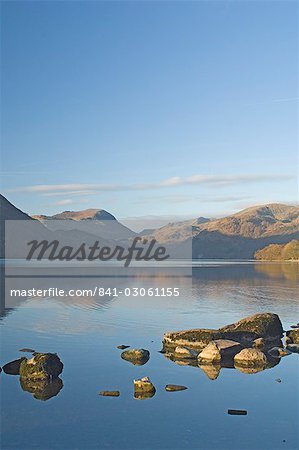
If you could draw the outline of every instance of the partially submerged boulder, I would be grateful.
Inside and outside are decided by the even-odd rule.
[[[299,344],[299,329],[294,329],[286,332],[286,337],[287,343],[298,344]]]
[[[185,386],[181,385],[168,384],[165,386],[165,390],[171,392],[181,391],[184,390],[189,389]]]
[[[150,357],[150,353],[148,350],[142,349],[129,349],[131,350],[126,350],[121,353],[121,358],[125,360],[130,362],[135,365],[143,365],[148,361]]]
[[[143,378],[135,380],[134,381],[134,398],[139,399],[144,399],[153,397],[155,394],[156,390],[154,386],[148,377],[143,377]]]
[[[223,359],[227,359],[232,358],[241,351],[243,347],[240,343],[234,341],[221,339],[210,342],[198,356],[198,360],[200,364],[209,363],[220,363]]]
[[[242,350],[237,354],[235,355],[234,360],[235,367],[255,368],[256,367],[266,367],[267,363],[267,359],[264,353],[259,350],[255,348],[247,348]]]
[[[177,346],[186,347],[193,349],[202,350],[212,341],[221,339],[232,340],[238,342],[245,347],[251,346],[253,341],[259,338],[263,338],[272,341],[280,340],[283,334],[283,330],[281,322],[277,314],[270,313],[260,313],[243,319],[233,324],[221,328],[217,330],[211,329],[195,329],[165,333],[163,339],[163,350],[174,350]]]
[[[36,353],[31,359],[23,358],[20,367],[20,376],[22,379],[37,380],[47,380],[51,379],[56,378],[60,375],[63,369],[63,364],[57,354],[51,353]]]
[[[120,391],[116,390],[117,391],[102,391],[98,394],[102,396],[115,397],[119,397],[120,395]]]
[[[19,375],[20,373],[20,367],[23,360],[26,360],[25,356],[16,360],[14,360],[4,365],[3,368],[4,373],[11,375]]]
[[[182,359],[196,359],[198,355],[198,352],[192,349],[190,349],[186,347],[181,346],[177,346],[174,351],[173,355],[175,358]]]

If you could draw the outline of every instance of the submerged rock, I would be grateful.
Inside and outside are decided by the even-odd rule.
[[[287,349],[282,348],[278,347],[272,347],[268,352],[269,355],[276,358],[280,358],[291,354],[291,352]]]
[[[173,355],[175,358],[184,359],[196,359],[198,355],[198,352],[194,350],[190,349],[186,347],[181,346],[177,346],[174,351]]]
[[[250,367],[248,368],[255,367],[266,367],[267,363],[267,359],[264,353],[257,349],[253,348],[247,348],[242,350],[234,357],[234,361],[235,367]]]
[[[283,330],[281,322],[279,318],[276,314],[268,313],[261,313],[250,316],[230,325],[228,325],[217,330],[211,329],[195,329],[165,333],[163,339],[163,350],[168,349],[173,351],[176,346],[181,346],[193,349],[202,350],[212,341],[223,339],[228,340],[232,340],[240,343],[245,347],[251,345],[253,341],[259,338],[263,338],[274,341],[276,340],[280,340],[283,334]]]
[[[143,377],[143,378],[135,380],[134,381],[134,398],[139,399],[144,399],[153,397],[155,394],[156,390],[154,386],[148,377]]]
[[[129,345],[121,345],[117,346],[118,349],[122,349],[123,350],[130,347]]]
[[[35,380],[33,381],[28,379],[20,378],[20,382],[21,388],[25,391],[32,393],[34,398],[38,400],[46,401],[55,396],[59,394],[59,393],[63,387],[63,381],[58,377],[50,381],[48,380]]]
[[[148,350],[142,349],[129,349],[131,350],[126,350],[121,353],[121,358],[125,360],[130,362],[135,365],[143,365],[148,361],[150,357],[150,353]]]
[[[49,379],[56,378],[60,375],[63,369],[63,364],[57,354],[51,353],[36,353],[31,359],[23,358],[20,367],[20,376],[22,379],[39,380],[45,380]]]
[[[243,348],[240,343],[234,341],[221,339],[210,342],[207,347],[205,347],[203,351],[198,355],[198,360],[201,364],[206,362],[209,363],[220,363],[224,359],[233,358],[236,354],[240,352]]]
[[[23,348],[18,350],[21,352],[32,353],[33,353],[36,351],[30,348]]]
[[[293,329],[295,330],[290,330],[286,332],[287,343],[299,344],[299,329]]]
[[[23,360],[26,360],[25,356],[16,360],[14,360],[4,365],[3,368],[4,373],[11,375],[19,375],[20,373],[20,367]]]
[[[116,397],[120,396],[120,391],[102,391],[98,394],[102,396]]]
[[[165,390],[171,392],[180,391],[188,389],[187,387],[182,385],[177,385],[169,384],[165,386]]]

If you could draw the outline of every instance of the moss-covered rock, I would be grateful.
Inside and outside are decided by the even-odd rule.
[[[288,343],[299,344],[299,329],[294,329],[286,332],[287,341]]]
[[[135,365],[143,365],[148,361],[150,357],[150,353],[148,350],[142,349],[129,349],[131,350],[126,350],[121,353],[121,358],[125,360],[130,362]]]
[[[276,314],[268,313],[261,313],[243,319],[233,324],[221,328],[217,330],[213,329],[195,329],[165,333],[163,339],[163,350],[168,351],[173,350],[178,346],[184,346],[193,349],[203,350],[211,341],[213,341],[221,339],[230,340],[238,342],[245,347],[251,346],[253,341],[259,338],[263,338],[267,340],[278,340],[282,337],[283,331],[281,322],[279,318]]]
[[[143,378],[135,380],[134,381],[134,398],[139,399],[143,399],[150,398],[155,395],[156,390],[154,386],[148,377],[143,377]]]
[[[4,365],[3,368],[4,373],[11,375],[19,375],[20,371],[20,367],[23,360],[26,360],[25,356],[16,360],[14,360]]]
[[[22,379],[37,380],[47,380],[51,379],[56,378],[60,375],[63,369],[63,364],[57,354],[51,353],[35,353],[35,355],[30,359],[25,358],[21,363],[20,368],[20,376]]]
[[[283,328],[280,320],[278,314],[268,313],[260,313],[245,318],[235,323],[226,326],[219,329],[220,332],[228,332],[232,331],[237,332],[251,332],[255,333],[259,337],[269,339],[273,338],[274,339],[281,338],[283,335]]]

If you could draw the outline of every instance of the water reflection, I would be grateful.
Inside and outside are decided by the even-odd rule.
[[[33,394],[33,398],[38,400],[47,401],[53,397],[57,396],[63,387],[63,380],[58,377],[52,380],[32,380],[24,379],[20,378],[20,385],[23,391],[29,392],[29,393]]]

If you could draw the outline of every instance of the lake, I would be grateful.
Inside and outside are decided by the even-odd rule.
[[[119,296],[60,298],[51,297],[31,298],[2,298],[1,323],[1,366],[12,360],[28,354],[20,353],[19,349],[27,347],[43,352],[56,352],[64,363],[64,369],[60,377],[62,381],[48,399],[36,399],[28,387],[20,385],[19,377],[1,373],[1,413],[2,449],[87,449],[226,449],[298,449],[299,398],[298,393],[299,357],[297,353],[284,357],[275,367],[253,374],[247,374],[235,369],[223,368],[217,378],[213,379],[199,367],[177,364],[159,353],[164,332],[198,327],[217,328],[258,312],[273,312],[278,314],[286,331],[299,320],[298,282],[299,278],[298,263],[208,262],[194,262],[192,277],[173,277],[161,274],[148,278],[142,275],[121,281],[123,287],[151,288],[178,287],[180,291],[179,297],[136,296]],[[119,344],[150,350],[150,359],[145,365],[137,366],[120,358]],[[156,394],[151,398],[144,400],[133,399],[133,379],[148,376],[156,387]],[[165,384],[183,384],[189,388],[179,392],[165,392]],[[116,398],[100,397],[99,390],[117,390],[122,394]],[[227,409],[247,409],[247,416],[227,415]],[[80,287],[81,279],[74,279],[68,282]],[[22,280],[28,288],[31,281]]]

